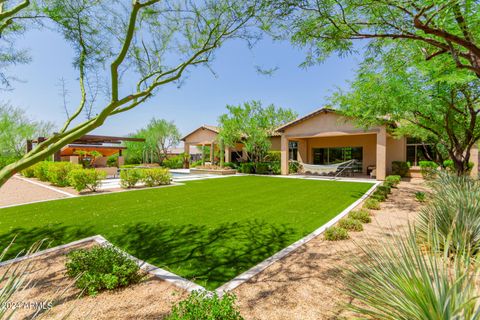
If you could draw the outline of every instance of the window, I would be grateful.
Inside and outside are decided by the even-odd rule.
[[[289,141],[289,160],[292,160],[297,161],[298,155],[298,142],[294,141]]]
[[[339,163],[355,159],[358,162],[354,171],[357,172],[362,172],[363,151],[363,147],[340,147],[338,148],[313,148],[312,152],[313,156],[313,163],[323,165]]]
[[[412,138],[407,138],[406,161],[410,163],[413,166],[418,166],[420,161],[435,159],[436,155],[435,151],[431,144],[426,144],[421,142],[421,140]]]

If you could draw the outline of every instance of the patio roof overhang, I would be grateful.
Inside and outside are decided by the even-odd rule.
[[[63,148],[60,152],[60,156],[73,156],[78,155],[77,151],[82,151],[89,152],[96,151],[107,157],[118,153],[122,150],[126,149],[126,147],[120,146],[106,146],[100,145],[80,144],[69,144]]]

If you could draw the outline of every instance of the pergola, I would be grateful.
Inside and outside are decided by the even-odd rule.
[[[94,135],[85,135],[80,138],[65,146],[60,150],[54,154],[54,161],[61,161],[63,157],[74,157],[78,156],[77,151],[91,152],[96,151],[103,155],[101,156],[108,157],[118,153],[119,157],[122,157],[122,151],[127,148],[121,145],[123,141],[140,142],[144,142],[145,139],[140,138]],[[47,139],[44,137],[38,137],[37,139],[31,140],[27,140],[27,152],[31,151],[34,144],[41,143]]]

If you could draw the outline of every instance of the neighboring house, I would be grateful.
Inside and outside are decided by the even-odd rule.
[[[388,126],[393,125],[389,123],[366,130],[358,127],[353,119],[346,118],[333,109],[321,108],[282,126],[271,136],[272,150],[281,151],[281,173],[287,176],[289,160],[295,160],[307,164],[325,165],[355,159],[360,164],[357,171],[367,174],[371,168],[375,168],[377,180],[384,180],[387,174],[391,173],[393,161],[408,161],[414,166],[413,171],[418,171],[418,162],[424,159],[422,147],[417,141],[405,138],[395,138],[389,134]],[[187,151],[191,146],[209,145],[212,151],[216,146],[217,136],[219,131],[218,127],[204,125],[185,136],[182,140]],[[234,148],[225,148],[225,162],[239,160],[237,154],[241,154],[240,158],[247,158],[241,142]],[[471,160],[475,164],[471,174],[478,173],[479,154],[477,148],[472,148]],[[209,156],[213,162],[213,151]]]
[[[202,151],[196,146],[190,146],[189,151],[190,157],[190,161],[197,161],[201,159],[202,157]],[[167,152],[168,157],[177,156],[178,156],[185,153],[185,151],[184,147],[176,147],[168,150],[168,154]]]

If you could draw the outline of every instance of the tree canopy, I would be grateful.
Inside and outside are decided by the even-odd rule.
[[[0,106],[0,157],[20,158],[26,153],[26,140],[41,136],[47,136],[52,133],[54,126],[51,122],[34,121],[27,116],[24,110],[5,104]]]
[[[246,150],[249,155],[249,160],[257,164],[260,162],[270,149],[271,143],[269,138],[279,126],[295,119],[297,115],[294,111],[270,105],[266,107],[262,107],[261,101],[246,102],[242,105],[227,105],[228,112],[219,117],[220,132],[218,138],[226,147],[233,147],[238,143],[243,143]]]
[[[231,0],[171,1],[149,0],[133,0],[128,5],[125,1],[113,0],[44,0],[38,10],[54,24],[54,29],[61,33],[74,49],[74,66],[78,72],[78,81],[81,98],[75,110],[56,134],[40,144],[18,161],[0,170],[0,186],[15,173],[53,154],[63,146],[75,140],[103,124],[108,117],[131,110],[144,102],[155,94],[161,86],[181,81],[188,68],[196,66],[206,66],[214,57],[214,52],[227,40],[237,38],[248,40],[258,37],[250,27],[255,24],[257,15],[262,5],[260,0],[235,1]],[[81,122],[79,116],[88,104],[90,86],[88,79],[96,73],[103,75],[96,85],[107,84],[106,95],[95,108],[99,113]],[[126,77],[137,82],[134,88],[121,81]]]
[[[468,169],[471,148],[480,138],[480,80],[473,75],[466,71],[455,69],[445,70],[445,66],[426,62],[416,57],[411,48],[403,47],[401,51],[395,48],[380,56],[368,59],[363,63],[349,91],[337,93],[333,99],[336,104],[340,105],[345,114],[354,117],[364,127],[372,126],[387,120],[398,124],[392,130],[397,135],[418,138],[437,147],[438,153],[452,159],[459,174],[465,173]]]
[[[480,78],[480,2],[475,0],[420,0],[414,1],[382,0],[284,0],[271,2],[277,18],[273,21],[279,35],[290,38],[295,44],[309,48],[306,64],[322,61],[334,52],[342,56],[355,51],[354,40],[370,39],[369,46],[371,50],[378,51],[385,47],[391,47],[403,42],[412,42],[420,49],[418,53],[426,60],[441,60],[463,70],[467,70]]]
[[[139,138],[144,138],[146,143],[130,142],[132,143],[126,142],[127,147],[126,156],[128,162],[134,162],[138,163],[143,160],[143,154],[145,153],[151,161],[154,161],[162,164],[164,160],[168,158],[169,151],[179,143],[181,136],[177,127],[173,121],[170,122],[164,119],[156,119],[154,117],[146,127],[137,131],[133,136]]]

